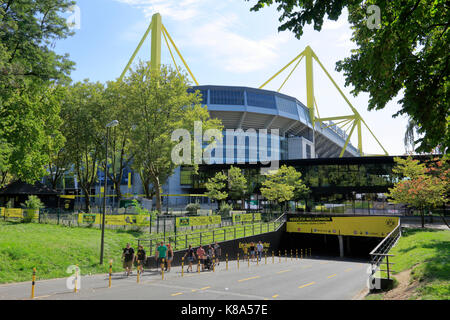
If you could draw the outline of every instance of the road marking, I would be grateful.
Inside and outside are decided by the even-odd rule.
[[[183,293],[182,292],[178,292],[178,293],[171,294],[171,296],[173,296],[182,295]]]
[[[198,290],[196,289],[192,289],[191,292],[196,292]]]
[[[199,290],[205,290],[212,287],[208,286],[206,287],[204,287]]]
[[[282,273],[292,271],[290,270],[285,270],[277,272],[277,274],[281,274]]]
[[[240,282],[241,282],[254,279],[260,278],[260,276],[256,276],[254,277],[247,278],[239,280],[237,281]]]
[[[272,296],[272,298],[276,298],[280,295],[276,294]]]
[[[326,261],[324,262],[319,263],[321,264],[326,264],[330,262]]]
[[[326,278],[331,278],[337,275],[338,274],[334,274],[329,276]]]
[[[298,288],[302,288],[315,284],[315,282],[311,282],[309,283],[298,287]]]
[[[352,268],[349,268],[344,271],[347,272],[348,272],[352,270]]]

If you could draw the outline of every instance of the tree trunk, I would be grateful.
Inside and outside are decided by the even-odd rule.
[[[120,201],[122,197],[122,194],[120,188],[120,183],[121,179],[117,181],[114,181],[115,189],[117,200],[117,205],[119,208]]]
[[[162,206],[160,184],[159,177],[153,174],[151,178],[153,182],[153,188],[155,192],[156,204],[156,209],[160,214],[162,211]]]
[[[421,220],[422,228],[424,228],[424,210],[426,209],[422,208],[421,213]]]
[[[83,192],[85,196],[84,198],[85,206],[85,211],[88,212],[90,211],[90,199],[89,195],[90,195],[87,188],[83,187],[82,188]]]

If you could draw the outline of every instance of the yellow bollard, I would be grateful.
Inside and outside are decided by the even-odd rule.
[[[36,272],[36,268],[33,268],[32,279],[32,286],[31,295],[31,299],[33,299],[35,295],[35,288]]]
[[[77,293],[77,288],[78,272],[78,265],[76,265],[75,274],[75,280],[74,293]]]
[[[237,268],[239,271],[239,262],[240,258],[239,257],[239,252],[237,255]]]
[[[164,261],[165,261],[163,257],[162,259],[161,268],[162,276],[162,280],[164,280]]]
[[[228,272],[228,254],[226,254],[226,269]]]
[[[141,282],[140,281],[140,262],[138,259],[137,274],[137,283]]]
[[[182,262],[181,266],[182,265],[181,275],[183,278],[184,274],[184,257],[182,257]]]
[[[296,249],[296,260],[298,260],[298,249]]]
[[[303,249],[301,249],[301,259],[303,259]]]
[[[111,288],[112,278],[112,263],[110,260],[109,273],[109,286],[107,287]]]
[[[285,250],[285,261],[287,262],[288,257],[287,254],[287,250]]]
[[[197,272],[200,273],[200,259],[198,259],[198,268]]]
[[[215,258],[214,254],[212,260],[213,268],[213,272],[215,272]]]

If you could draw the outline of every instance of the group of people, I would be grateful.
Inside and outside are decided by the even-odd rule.
[[[259,262],[260,260],[261,262],[263,251],[264,251],[264,247],[261,241],[259,241],[255,246],[255,242],[251,242],[249,246],[244,246],[243,249],[244,255],[244,259],[251,259],[251,261],[256,261],[257,258]]]
[[[199,271],[200,266],[203,272],[205,268],[209,269],[215,264],[219,265],[221,256],[221,248],[219,244],[215,242],[214,246],[208,245],[206,252],[202,245],[200,245],[195,252],[191,244],[183,257],[188,264],[187,272],[192,272],[192,266],[194,261],[198,259],[197,271]]]
[[[221,256],[221,247],[216,241],[214,245],[209,244],[205,251],[201,244],[195,251],[190,244],[183,258],[187,264],[187,272],[193,272],[193,264],[197,259],[197,273],[200,267],[202,272],[205,268],[210,269],[216,264],[219,265]],[[146,258],[146,253],[142,245],[139,244],[137,254],[128,242],[125,249],[124,247],[122,256],[125,273],[128,277],[132,272],[133,264],[137,263],[137,267],[145,265]],[[174,255],[173,248],[169,242],[166,246],[162,240],[156,247],[155,252],[155,259],[157,264],[157,268],[164,268],[164,271],[170,272]],[[261,261],[264,247],[261,241],[256,244],[252,241],[249,246],[243,246],[244,255],[244,259],[249,259],[252,261]],[[143,273],[145,269],[141,268],[141,272]]]

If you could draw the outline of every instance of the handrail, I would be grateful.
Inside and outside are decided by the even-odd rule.
[[[175,250],[178,242],[185,242],[182,250],[187,248],[188,238],[191,241],[199,240],[202,245],[205,239],[211,239],[211,244],[217,240],[225,241],[228,234],[234,234],[233,239],[238,239],[242,237],[236,237],[237,229],[240,229],[239,232],[245,231],[243,237],[246,237],[250,227],[250,235],[255,235],[255,222],[250,225],[238,225],[231,228],[222,228],[210,229],[203,231],[179,234],[175,234],[170,236],[164,236],[162,235],[153,237],[149,239],[142,239],[138,238],[138,247],[143,242],[149,242],[149,248],[148,257],[153,256],[153,249],[154,245],[162,240],[165,242],[167,237],[169,241],[174,243],[174,248]],[[263,223],[259,222],[259,233],[256,234],[261,234],[267,232],[275,232],[282,226],[283,222],[279,221],[284,215],[271,222],[265,223],[266,225],[263,230]],[[215,234],[218,230],[219,232]]]
[[[385,257],[386,259],[386,270],[379,270],[382,271],[387,271],[387,278],[390,279],[390,267],[393,263],[389,261],[389,257],[396,256],[388,253],[393,246],[395,246],[398,240],[401,236],[401,224],[399,220],[398,225],[368,254],[371,256],[371,262],[370,262],[372,266],[371,271],[371,277],[379,267]]]

